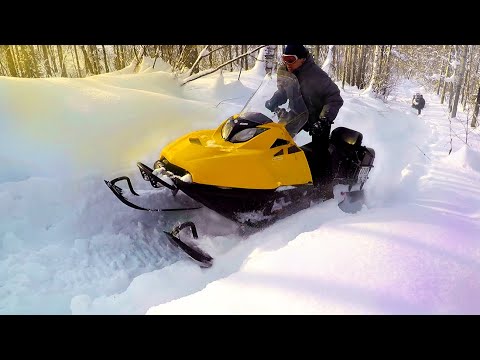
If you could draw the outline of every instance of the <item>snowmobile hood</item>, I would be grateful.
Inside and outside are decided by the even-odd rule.
[[[259,121],[246,125],[247,131],[242,133],[238,129],[233,131],[227,128],[233,120],[242,121],[243,117],[238,114],[224,121],[216,130],[201,130],[190,133],[174,141],[165,147],[160,155],[160,160],[166,159],[170,164],[182,169],[190,174],[194,183],[224,187],[251,189],[274,189],[280,186],[305,184],[312,182],[310,170],[304,153],[295,143],[282,124]],[[252,136],[249,140],[243,140]]]

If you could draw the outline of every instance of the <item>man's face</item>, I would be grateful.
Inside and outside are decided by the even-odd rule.
[[[292,72],[299,68],[304,63],[306,59],[302,58],[299,58],[295,55],[291,55],[283,54],[282,59],[287,68],[288,72]]]

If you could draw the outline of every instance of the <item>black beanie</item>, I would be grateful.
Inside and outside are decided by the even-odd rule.
[[[286,55],[295,55],[299,58],[306,58],[309,52],[308,51],[303,45],[286,45],[286,47],[284,53]]]

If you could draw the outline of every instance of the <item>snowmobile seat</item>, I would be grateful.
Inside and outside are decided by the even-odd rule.
[[[360,132],[344,127],[336,127],[331,133],[330,139],[330,143],[335,146],[336,149],[342,152],[351,153],[357,150],[361,147],[363,136]]]
[[[365,156],[365,147],[362,146],[363,135],[359,132],[345,127],[339,127],[331,131],[329,151],[331,153],[334,174],[334,178],[342,180],[341,183],[355,183],[357,180],[359,170],[362,165],[363,159]],[[369,157],[365,160],[368,162],[374,160]]]

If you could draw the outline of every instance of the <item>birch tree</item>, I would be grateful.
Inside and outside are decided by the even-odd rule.
[[[455,118],[456,116],[459,98],[461,92],[462,84],[464,81],[464,77],[466,64],[466,60],[468,53],[466,45],[458,45],[457,49],[458,56],[460,63],[457,75],[457,70],[456,72],[454,84],[454,92],[453,96],[454,96],[453,102],[450,113],[450,118]]]
[[[375,48],[374,55],[374,59],[372,67],[372,71],[371,78],[369,83],[369,87],[375,92],[376,92],[378,88],[379,76],[379,71],[381,63],[381,52],[382,50],[380,45],[376,45]]]
[[[477,119],[479,111],[480,103],[480,87],[479,85],[478,90],[475,105],[471,123],[471,127],[476,127],[478,123]]]
[[[446,66],[445,71],[444,82],[442,90],[441,99],[440,101],[442,105],[444,102],[447,88],[450,84],[450,73],[452,57],[454,52],[454,48],[452,47],[451,47],[448,60]]]

